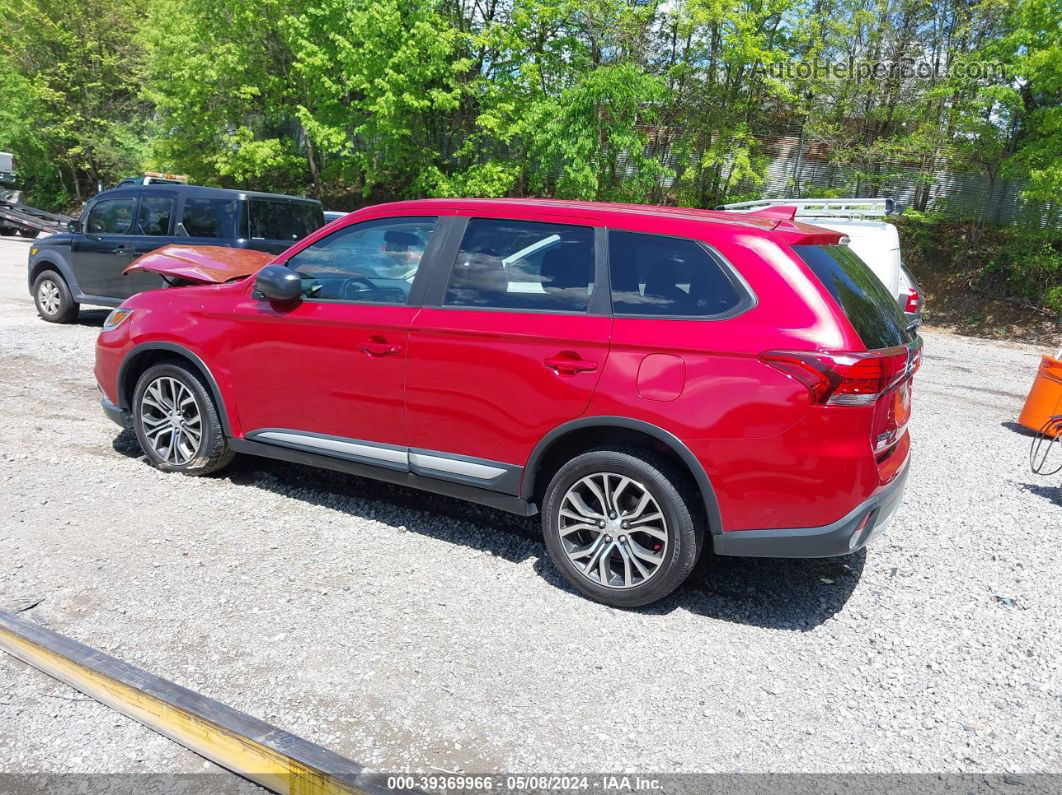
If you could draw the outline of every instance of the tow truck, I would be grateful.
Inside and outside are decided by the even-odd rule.
[[[65,230],[72,217],[42,210],[23,204],[21,200],[22,192],[17,189],[17,180],[14,168],[14,159],[11,153],[0,152],[0,235],[7,236],[17,235],[27,238],[36,238],[40,232],[51,234]]]

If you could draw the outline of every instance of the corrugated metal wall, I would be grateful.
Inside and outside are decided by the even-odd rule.
[[[763,153],[771,158],[762,192],[765,198],[791,198],[814,195],[814,188],[842,189],[841,198],[884,196],[893,198],[905,207],[913,206],[920,170],[917,164],[889,163],[886,169],[887,173],[877,186],[864,180],[861,185],[856,170],[829,163],[823,146],[800,140],[798,134],[762,139]],[[939,167],[932,171],[928,209],[940,210],[959,217],[978,218],[984,212],[986,221],[999,224],[1019,223],[1062,226],[1059,209],[1021,199],[1024,181],[1011,179],[990,180],[988,173],[963,173]]]

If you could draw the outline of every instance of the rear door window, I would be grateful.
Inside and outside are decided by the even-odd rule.
[[[810,268],[837,302],[868,350],[882,349],[904,345],[912,341],[912,335],[907,329],[907,322],[895,298],[873,272],[852,249],[845,245],[794,245],[793,249]]]
[[[174,209],[174,199],[166,197],[143,196],[141,201],[138,213],[135,234],[151,236],[164,236],[169,235]]]
[[[311,202],[252,198],[247,202],[248,226],[248,234],[251,239],[297,241],[324,225],[324,215],[320,205]]]
[[[609,254],[613,312],[616,316],[661,316],[706,317],[730,312],[741,303],[743,296],[724,265],[704,246],[694,240],[612,230],[609,234]]]
[[[101,200],[94,205],[89,214],[84,229],[90,234],[126,234],[130,232],[132,224],[136,202],[134,197]]]
[[[587,312],[594,285],[594,230],[590,227],[563,224],[492,219],[470,219],[450,276],[444,303],[448,306],[527,310]]]
[[[235,238],[235,230],[239,203],[237,199],[205,199],[189,198],[185,200],[182,215],[182,223],[189,236],[207,238]]]

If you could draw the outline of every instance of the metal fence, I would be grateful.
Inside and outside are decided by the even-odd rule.
[[[955,217],[980,218],[989,223],[1062,226],[1062,208],[1025,200],[1020,196],[1026,182],[1016,179],[991,179],[987,173],[958,172],[941,166],[924,172],[917,164],[893,162],[884,165],[882,178],[873,180],[863,179],[855,168],[830,162],[824,146],[802,139],[798,134],[761,138],[761,153],[770,157],[766,183],[760,187],[764,198],[790,198],[821,194],[823,189],[840,191],[840,197],[887,196],[904,206],[914,206],[919,178],[929,182],[928,209],[942,211]]]

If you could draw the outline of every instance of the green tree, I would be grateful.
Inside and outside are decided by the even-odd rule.
[[[33,193],[40,204],[60,207],[91,195],[100,183],[106,184],[139,168],[143,155],[143,129],[149,106],[140,98],[136,81],[140,53],[134,41],[139,18],[138,5],[122,0],[3,0],[0,4],[0,87],[4,101],[0,107],[0,147],[17,154],[24,187]]]

